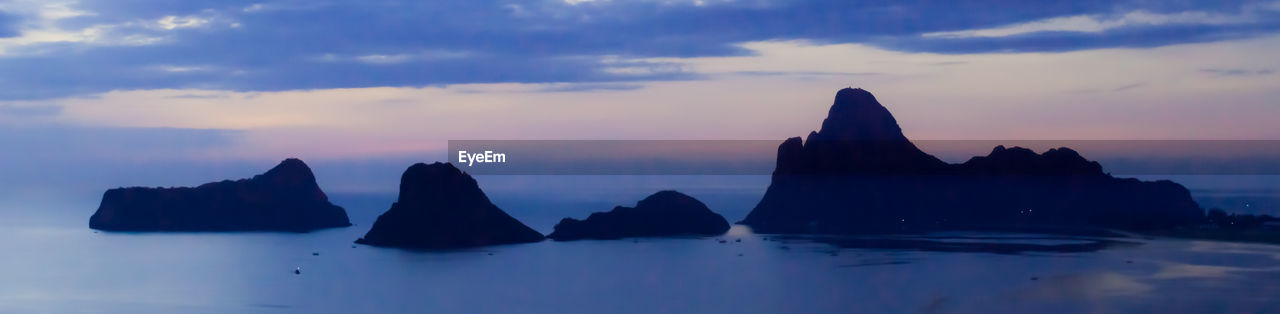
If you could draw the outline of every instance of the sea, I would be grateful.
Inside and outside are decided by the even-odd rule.
[[[304,233],[250,232],[224,233],[126,233],[93,231],[86,226],[101,192],[37,195],[0,201],[0,313],[1084,313],[1280,313],[1280,246],[1135,236],[1115,238],[1034,234],[963,232],[889,236],[825,237],[758,234],[738,225],[722,236],[545,242],[447,251],[419,251],[352,244],[396,198],[395,191],[349,193],[329,192],[331,201],[346,208],[355,226]],[[675,189],[698,198],[732,222],[744,218],[767,188],[769,176],[493,176],[476,177],[493,202],[537,230],[547,234],[561,217],[579,217],[621,205],[628,206],[658,190]],[[1271,176],[1187,176],[1174,179],[1187,185],[1203,206],[1275,216],[1280,181]]]

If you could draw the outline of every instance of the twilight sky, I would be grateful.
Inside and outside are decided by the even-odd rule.
[[[818,127],[837,88],[853,86],[869,89],[894,113],[909,137],[919,139],[1280,139],[1280,1],[1064,1],[1052,4],[1022,1],[640,1],[573,0],[553,1],[222,1],[89,0],[75,1],[0,0],[0,173],[0,190],[52,181],[63,173],[95,185],[193,185],[224,169],[234,177],[259,172],[285,157],[297,156],[311,163],[385,164],[397,174],[408,162],[440,160],[447,139],[779,139],[802,135]]]

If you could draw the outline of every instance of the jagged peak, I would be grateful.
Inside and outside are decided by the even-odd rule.
[[[1006,148],[1004,145],[997,145],[987,157],[994,158],[1023,157],[1038,157],[1040,156],[1031,149],[1015,146]]]
[[[848,110],[850,106],[861,105],[869,106],[872,105],[880,105],[872,93],[861,88],[845,88],[838,91],[835,98],[834,104],[829,111],[829,115],[842,110]]]
[[[279,163],[266,173],[300,173],[304,172],[310,175],[311,170],[307,164],[298,158],[287,158]]]
[[[316,178],[311,168],[304,162],[297,158],[287,158],[266,172],[256,176],[253,179],[267,180],[275,184],[290,184],[315,185]]]
[[[1060,147],[1051,149],[1042,154],[1046,156],[1046,157],[1053,156],[1056,158],[1075,158],[1084,159],[1078,152],[1070,148],[1066,147]]]
[[[1100,175],[1104,174],[1099,163],[1086,159],[1070,148],[1062,147],[1051,149],[1041,154],[1030,149],[1016,146],[1007,148],[1002,145],[998,145],[986,156],[976,156],[959,166],[965,172],[1023,174],[1071,174]]]
[[[405,175],[413,174],[436,175],[465,175],[462,171],[451,164],[447,162],[435,162],[428,164],[419,162],[412,165],[405,171]]]
[[[880,104],[872,94],[864,89],[845,88],[837,92],[836,96],[826,118],[823,122],[822,126],[816,137],[812,136],[810,138],[829,140],[876,140],[905,141],[906,139],[895,119],[886,107]]]

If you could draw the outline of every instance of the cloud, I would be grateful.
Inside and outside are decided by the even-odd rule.
[[[403,63],[412,60],[412,56],[406,54],[384,55],[376,55],[367,55],[355,57],[355,60],[365,63],[374,64],[390,64]]]
[[[0,104],[0,115],[17,116],[21,116],[25,117],[30,116],[54,116],[58,115],[62,112],[63,108],[62,106],[54,105],[22,105]]]
[[[0,11],[0,38],[13,37],[19,35],[20,33],[18,26],[21,21],[21,17],[4,11]]]
[[[618,83],[574,83],[570,84],[553,84],[549,86],[537,89],[537,92],[548,92],[552,93],[559,92],[573,92],[596,91],[622,91],[635,90],[644,88],[644,85],[640,84]]]
[[[152,67],[154,69],[158,71],[176,73],[193,72],[210,71],[215,70],[211,67],[205,66],[187,66],[165,65],[157,65]]]
[[[1114,87],[1102,88],[1092,88],[1080,89],[1068,91],[1068,93],[1075,94],[1106,93],[1113,93],[1122,92],[1139,88],[1146,86],[1149,82],[1135,82]]]
[[[183,28],[194,28],[206,26],[210,23],[209,19],[193,16],[165,16],[157,21],[156,24],[161,28],[167,30],[171,30]]]
[[[231,97],[224,94],[214,93],[196,94],[184,94],[169,96],[164,97],[170,99],[226,99]]]
[[[951,54],[1034,51],[1062,51],[1122,47],[1140,48],[1255,37],[1280,31],[1277,11],[1248,2],[1196,1],[1171,3],[1139,1],[1080,1],[1048,4],[982,0],[945,2],[813,1],[545,1],[519,4],[516,10],[505,0],[418,2],[379,0],[348,2],[282,0],[278,1],[131,1],[83,0],[14,6],[10,12],[19,18],[0,16],[0,34],[18,32],[15,36],[0,39],[0,73],[15,74],[0,76],[0,99],[42,99],[101,93],[114,90],[189,88],[240,91],[266,91],[374,87],[414,87],[480,83],[611,83],[701,79],[708,77],[674,62],[654,62],[655,58],[680,59],[750,55],[741,43],[800,39],[825,44],[858,43],[892,50]]]
[[[859,76],[882,75],[885,73],[877,72],[844,72],[822,71],[738,71],[729,73],[731,75],[756,76]]]
[[[1270,75],[1275,72],[1271,69],[1252,69],[1230,68],[1209,68],[1205,69],[1201,69],[1200,72],[1210,74],[1215,76],[1224,77],[1258,76]]]
[[[470,53],[462,51],[429,51],[427,52],[384,54],[369,54],[349,56],[341,56],[331,53],[327,53],[311,59],[314,61],[325,63],[336,63],[351,62],[375,65],[391,65],[414,62],[431,61],[438,61],[463,58],[468,57]]]
[[[1006,37],[1041,32],[1066,32],[1099,33],[1109,30],[1127,27],[1173,25],[1181,24],[1190,25],[1221,25],[1240,24],[1252,22],[1250,18],[1207,13],[1203,12],[1183,12],[1171,14],[1154,13],[1145,11],[1134,11],[1119,16],[1109,17],[1098,15],[1082,15],[1063,17],[1059,17],[991,28],[956,31],[935,32],[920,34],[926,38],[960,38],[983,37]]]
[[[1148,83],[1144,82],[1136,82],[1138,83],[1134,83],[1121,86],[1112,89],[1111,91],[1114,92],[1120,92],[1129,90],[1137,88],[1139,88],[1146,85]]]
[[[1280,22],[1276,23],[1225,25],[1208,26],[1202,25],[1174,25],[1156,28],[1118,28],[1095,34],[1082,32],[1040,32],[1008,37],[983,37],[943,38],[919,40],[887,39],[879,42],[880,46],[903,51],[926,52],[953,54],[1037,52],[1059,52],[1114,48],[1152,48],[1173,45],[1247,39],[1274,33],[1280,29]]]

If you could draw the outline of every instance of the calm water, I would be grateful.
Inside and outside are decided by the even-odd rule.
[[[334,195],[333,202],[347,207],[356,226],[304,234],[268,233],[187,233],[153,234],[98,233],[86,228],[87,218],[96,206],[96,195],[71,201],[4,205],[5,220],[0,231],[0,313],[713,313],[829,313],[1072,312],[1280,312],[1280,246],[1159,239],[1122,239],[1118,242],[1086,238],[1033,235],[961,233],[879,239],[878,243],[910,243],[904,247],[859,248],[867,239],[843,240],[765,237],[737,227],[724,237],[606,241],[548,242],[445,252],[422,252],[351,245],[392,201],[395,195]],[[580,216],[621,204],[630,205],[659,186],[680,188],[703,200],[731,220],[740,219],[757,199],[768,179],[746,178],[741,185],[710,185],[694,182],[651,184],[631,182],[633,188],[613,190],[579,189],[569,195],[532,193],[520,180],[480,180],[496,203],[544,233],[562,216]]]

